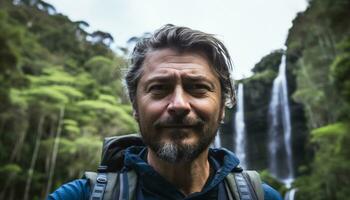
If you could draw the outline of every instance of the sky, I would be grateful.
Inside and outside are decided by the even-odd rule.
[[[114,37],[114,44],[111,49],[117,50],[117,46],[127,47],[127,40],[134,36],[141,36],[146,32],[152,32],[165,24],[169,23],[188,27],[216,35],[225,45],[228,49],[234,63],[233,78],[238,79],[248,77],[252,74],[251,70],[258,61],[264,56],[277,49],[283,48],[288,32],[297,13],[305,10],[307,6],[307,0],[73,0],[45,0],[54,6],[58,12],[68,16],[73,21],[83,20],[89,23],[90,27],[87,30],[91,32],[97,30],[108,32]]]

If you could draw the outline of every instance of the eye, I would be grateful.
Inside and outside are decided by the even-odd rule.
[[[149,93],[156,94],[162,94],[168,91],[169,90],[169,86],[165,84],[154,84],[150,86],[149,86],[147,90]]]
[[[188,84],[186,87],[187,90],[191,93],[199,94],[203,94],[209,91],[211,91],[211,89],[208,85],[199,83],[196,83],[192,84]]]

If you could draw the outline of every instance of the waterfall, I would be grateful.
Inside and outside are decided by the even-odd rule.
[[[245,131],[244,112],[244,100],[243,85],[241,82],[238,86],[237,99],[237,109],[235,115],[235,129],[236,135],[234,143],[235,143],[235,153],[240,160],[240,163],[243,168],[247,167],[246,158],[246,151],[245,153],[246,147]]]
[[[294,200],[295,196],[295,194],[297,191],[296,187],[295,189],[294,187],[293,189],[289,190],[286,194],[284,198],[284,200]]]
[[[220,132],[218,131],[215,137],[213,145],[214,148],[220,148],[221,147],[221,143]]]
[[[289,187],[294,178],[293,165],[291,142],[291,125],[289,105],[288,96],[286,74],[286,56],[283,54],[279,68],[279,72],[273,83],[273,86],[270,104],[269,107],[269,145],[268,143],[269,151],[269,169],[272,175],[278,179],[282,181]]]

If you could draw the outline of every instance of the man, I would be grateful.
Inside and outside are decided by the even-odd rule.
[[[225,107],[234,104],[234,91],[230,76],[231,64],[229,53],[223,44],[211,35],[188,28],[171,25],[165,25],[151,36],[140,40],[136,45],[132,54],[131,67],[126,77],[126,82],[129,94],[134,110],[134,116],[138,123],[143,142],[147,146],[143,147],[132,146],[127,148],[123,151],[122,172],[118,176],[121,181],[117,188],[120,199],[129,199],[121,194],[130,184],[130,180],[123,178],[123,174],[130,171],[137,172],[137,184],[132,192],[136,199],[234,199],[229,191],[227,177],[237,169],[238,159],[230,152],[224,149],[208,149],[213,141],[220,123],[224,119]],[[85,179],[80,179],[62,186],[51,195],[48,199],[89,199],[92,193],[98,195],[104,191],[107,186],[102,184],[99,190]],[[254,188],[262,187],[264,199],[281,199],[279,194],[265,183]],[[244,195],[240,193],[242,200]]]

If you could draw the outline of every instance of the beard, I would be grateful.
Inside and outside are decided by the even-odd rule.
[[[157,157],[167,162],[171,163],[186,162],[190,162],[197,158],[200,154],[206,150],[215,139],[216,132],[218,127],[216,126],[211,126],[205,123],[202,119],[197,119],[185,118],[181,119],[168,118],[164,120],[155,121],[154,126],[157,133],[148,133],[144,134],[141,129],[142,136],[145,144],[155,153]],[[179,125],[190,125],[194,127],[189,130],[175,129],[168,129],[166,133],[164,133],[164,126]],[[188,144],[183,142],[183,140],[191,136],[191,134],[195,134],[198,139],[198,141],[192,144]],[[161,140],[165,135],[170,138],[165,142]]]

